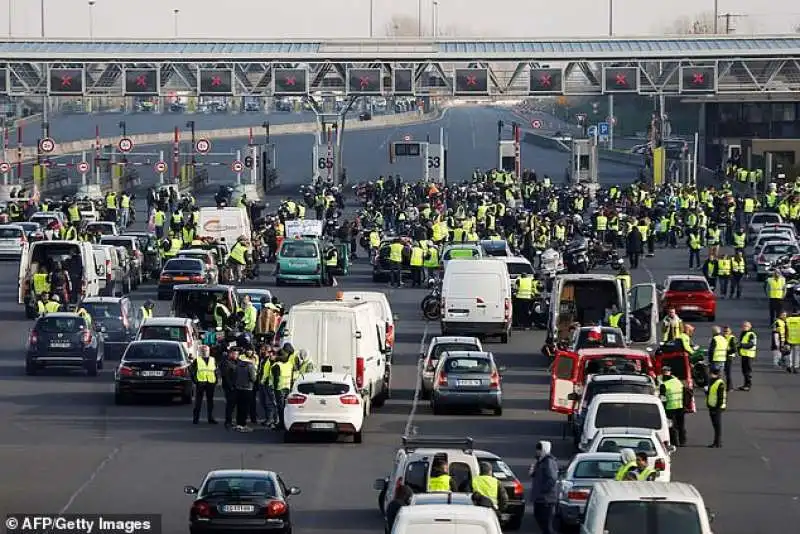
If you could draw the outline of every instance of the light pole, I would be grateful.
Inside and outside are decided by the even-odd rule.
[[[186,127],[190,129],[191,137],[190,135],[191,149],[191,159],[192,169],[196,164],[196,131],[195,127],[196,125],[194,119],[186,122]]]
[[[89,36],[90,40],[94,38],[93,29],[93,9],[96,3],[94,0],[88,0],[88,9],[89,13],[88,14],[89,18],[88,20]]]
[[[609,150],[613,150],[614,146],[614,125],[615,121],[614,112],[614,98],[613,94],[609,94],[608,99],[608,116],[607,120],[609,124],[609,136],[608,146]],[[614,32],[613,20],[614,10],[613,11],[614,4],[613,0],[609,0],[608,9],[608,34],[609,38],[613,38]]]
[[[7,0],[8,14],[7,12],[8,24],[8,37],[11,38],[12,36],[12,28],[13,6],[13,0]]]
[[[178,36],[178,18],[180,11],[179,9],[173,9],[173,15],[174,29],[173,27],[174,33],[174,37],[177,38]]]
[[[718,0],[714,0],[713,5],[713,33],[718,34],[719,11],[719,4]]]
[[[432,3],[431,17],[432,31],[432,35],[435,40],[438,32],[438,12],[439,2],[435,0]]]
[[[369,0],[369,36],[371,39],[374,35],[374,0]]]
[[[418,37],[422,37],[422,12],[423,10],[422,5],[422,1],[424,0],[418,0]]]
[[[41,38],[45,38],[45,0],[40,0],[40,34]]]

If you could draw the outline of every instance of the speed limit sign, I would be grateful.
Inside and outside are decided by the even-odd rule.
[[[234,172],[239,173],[243,171],[244,167],[243,163],[241,161],[237,160],[232,163],[231,167]]]
[[[77,166],[77,170],[82,174],[84,174],[88,173],[90,168],[89,164],[85,161],[80,161]]]
[[[48,153],[52,152],[55,148],[55,141],[51,138],[45,138],[40,140],[39,147],[42,153]]]
[[[535,119],[533,121],[532,119],[531,126],[535,129],[540,129],[542,126],[541,120]]]
[[[202,154],[205,154],[209,152],[211,146],[209,139],[200,139],[196,141],[195,147],[196,151]]]
[[[121,152],[128,152],[132,150],[134,146],[133,140],[129,138],[123,137],[118,141],[118,147]]]
[[[166,172],[167,168],[167,166],[166,162],[162,161],[158,161],[155,165],[154,167],[156,172],[161,173],[162,173]]]
[[[6,162],[0,162],[0,173],[4,174],[10,172],[11,168],[10,164]]]

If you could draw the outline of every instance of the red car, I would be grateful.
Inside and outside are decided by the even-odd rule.
[[[700,316],[710,321],[714,321],[716,317],[716,297],[704,276],[690,275],[668,276],[664,284],[661,305],[661,312],[663,318],[666,314],[673,307],[680,316]]]

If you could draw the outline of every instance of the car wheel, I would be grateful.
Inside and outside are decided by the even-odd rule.
[[[284,431],[283,438],[283,442],[286,443],[294,443],[295,439],[295,437],[292,433],[288,431]]]
[[[353,443],[357,444],[361,444],[363,441],[362,433],[363,432],[359,431],[353,435]]]
[[[435,403],[432,403],[431,405],[432,411],[434,415],[441,415],[442,413],[442,408]]]
[[[25,307],[25,317],[28,319],[34,319],[38,316],[34,308],[26,304]]]
[[[29,376],[35,376],[37,373],[38,369],[36,365],[30,362],[26,362],[25,367],[25,374]]]
[[[94,377],[98,376],[98,363],[95,359],[94,361],[88,362],[86,363],[85,368],[87,375],[87,376]]]
[[[116,405],[124,405],[128,404],[129,398],[124,394],[116,391],[114,399]]]
[[[500,335],[500,342],[503,344],[507,344],[509,341],[510,332],[506,332]]]
[[[376,408],[380,408],[384,406],[388,397],[387,388],[387,384],[383,383],[381,392],[373,399],[372,404]]]
[[[515,531],[520,529],[522,522],[523,518],[523,514],[514,514],[504,526],[504,531]]]
[[[420,391],[420,399],[425,400],[430,400],[430,392],[423,388]]]
[[[503,412],[503,410],[502,406],[500,406],[493,409],[493,415],[496,416],[502,416]]]
[[[716,316],[717,315],[713,314],[707,317],[709,322],[714,322],[716,320]]]

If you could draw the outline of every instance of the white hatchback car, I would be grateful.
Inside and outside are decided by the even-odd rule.
[[[174,317],[154,317],[144,320],[140,325],[137,333],[136,340],[163,340],[180,342],[191,359],[197,358],[201,347],[200,334],[195,323],[190,318]]]
[[[654,431],[645,429],[629,428],[608,428],[598,431],[586,452],[593,453],[598,452],[617,453],[626,448],[633,450],[636,454],[642,452],[647,454],[649,467],[656,469],[659,473],[658,480],[662,482],[671,482],[671,468],[670,453],[675,450],[671,447],[669,451],[660,440]]]
[[[286,400],[284,408],[284,442],[291,442],[300,435],[327,434],[335,436],[344,435],[352,436],[354,443],[362,443],[362,429],[365,416],[362,398],[352,376],[348,374],[331,372],[331,366],[322,366],[321,372],[307,373],[297,380]]]

